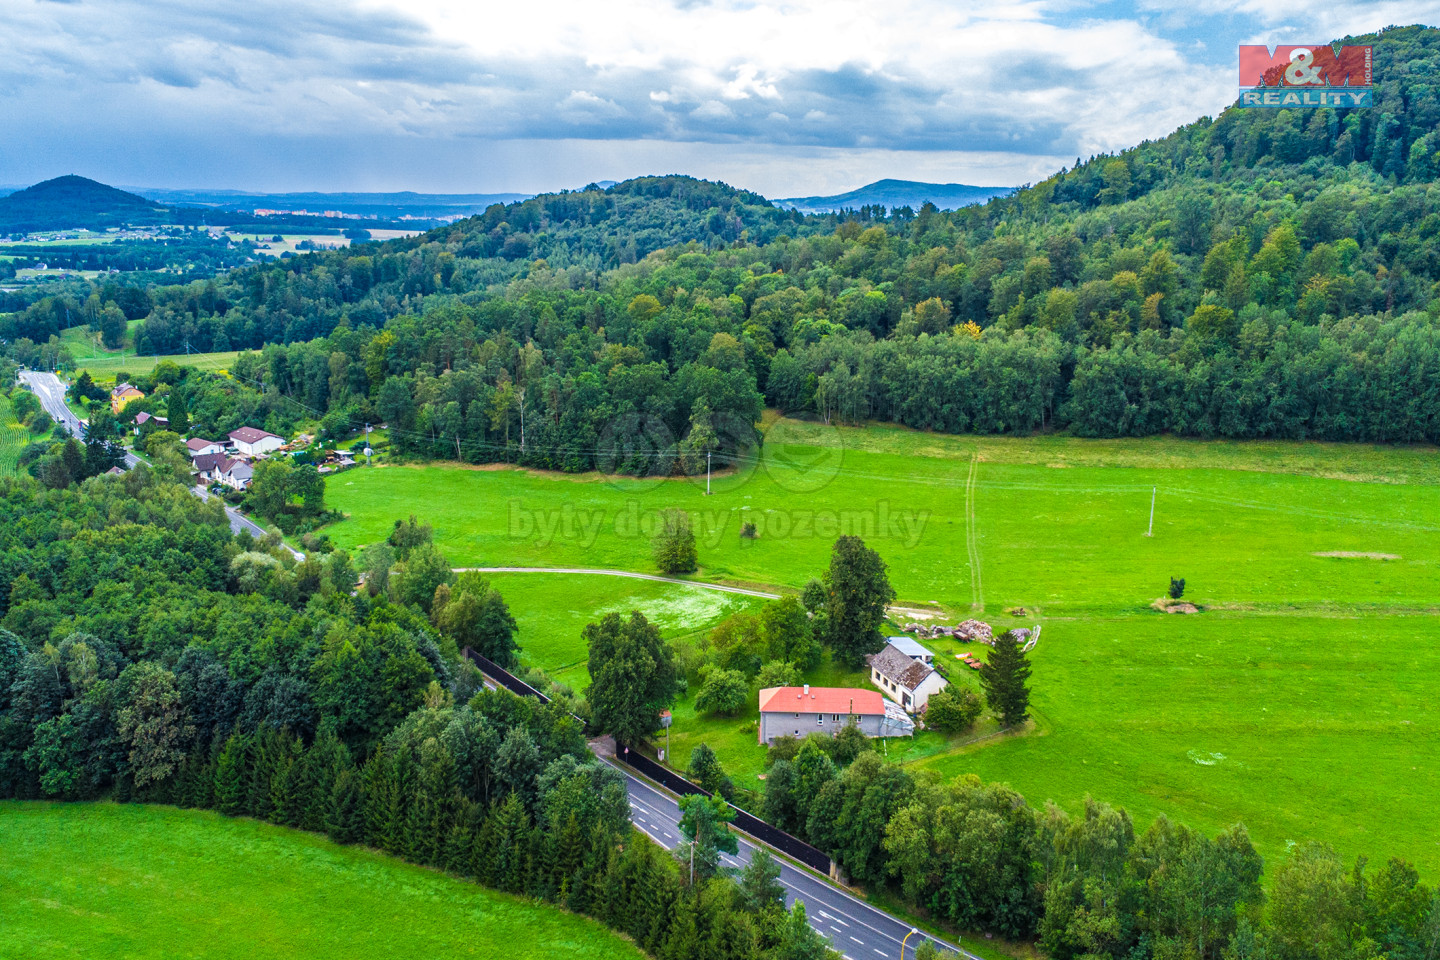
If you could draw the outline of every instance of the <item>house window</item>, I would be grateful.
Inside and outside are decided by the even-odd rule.
[[[823,715],[817,715],[817,725],[823,725],[824,722]]]
[[[837,722],[838,722],[840,718],[838,714],[833,714],[832,717],[832,721]]]
[[[800,714],[798,712],[794,714],[795,719],[799,719],[800,718]]]

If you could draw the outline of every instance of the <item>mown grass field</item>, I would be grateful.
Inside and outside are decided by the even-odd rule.
[[[336,845],[321,837],[248,820],[232,820],[207,812],[127,805],[2,802],[0,810],[0,955],[35,960],[54,958],[251,958],[255,957],[368,958],[494,957],[605,960],[643,957],[636,948],[593,921],[493,891],[366,850]]]
[[[0,476],[10,476],[14,474],[19,456],[26,445],[30,442],[31,436],[28,430],[15,420],[14,409],[8,397],[0,393]]]
[[[132,375],[148,373],[160,362],[167,360],[201,369],[214,370],[227,369],[239,355],[239,351],[152,356],[135,354],[132,341],[127,337],[126,347],[119,350],[108,350],[98,345],[94,336],[84,327],[71,327],[61,332],[61,342],[70,349],[77,370],[88,370],[93,378],[102,380],[112,378],[118,370]],[[128,327],[131,335],[142,321],[129,321]]]
[[[1037,805],[1050,798],[1074,810],[1086,794],[1129,808],[1143,824],[1160,812],[1208,830],[1244,820],[1266,854],[1277,855],[1293,839],[1326,838],[1349,855],[1406,856],[1433,874],[1440,869],[1440,845],[1426,825],[1440,770],[1440,712],[1425,695],[1440,679],[1440,462],[1435,450],[1308,444],[939,437],[890,428],[832,430],[805,426],[816,444],[842,445],[838,474],[810,490],[803,469],[825,457],[791,447],[781,462],[717,480],[713,497],[686,479],[655,484],[440,466],[350,471],[330,483],[331,502],[351,516],[330,533],[347,547],[381,538],[396,518],[414,512],[435,526],[437,540],[456,564],[613,567],[652,572],[648,540],[627,527],[631,519],[673,504],[693,511],[704,578],[798,588],[824,567],[836,529],[821,529],[817,517],[873,518],[866,540],[885,556],[902,603],[940,605],[953,620],[977,613],[998,627],[1045,623],[1033,660],[1036,731],[1018,739],[983,729],[952,742],[927,733],[890,754],[947,775],[969,772],[1012,783]],[[586,656],[578,628],[604,603],[623,602],[612,583],[591,587],[574,577],[519,587],[524,574],[497,583],[518,611],[527,661],[574,671]],[[676,708],[672,755],[682,765],[694,743],[707,740],[742,782],[761,770],[752,709],[738,718],[696,718],[689,696]],[[1186,598],[1208,608],[1197,616],[1164,615],[1148,609],[1174,576],[1187,579]],[[532,615],[550,624],[542,643],[522,629]],[[740,516],[758,518],[760,539],[742,541]],[[861,678],[821,671],[810,682],[856,682]],[[1145,537],[1152,488],[1157,491],[1154,537]],[[688,626],[704,630],[712,618],[695,617]]]
[[[521,645],[521,663],[545,670],[552,678],[582,690],[588,685],[587,652],[580,634],[585,624],[612,612],[624,615],[637,608],[670,639],[700,635],[733,613],[760,605],[764,600],[692,587],[598,575],[583,576],[519,573],[485,574],[507,601],[519,625],[518,640]]]

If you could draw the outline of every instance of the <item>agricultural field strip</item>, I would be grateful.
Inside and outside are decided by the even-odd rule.
[[[495,567],[453,567],[454,572],[571,574],[612,576],[689,586],[722,592],[768,599],[779,599],[781,595],[752,589],[614,569],[554,567],[499,566]]]

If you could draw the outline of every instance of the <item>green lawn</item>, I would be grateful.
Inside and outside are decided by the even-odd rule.
[[[367,850],[338,846],[318,836],[246,820],[231,820],[212,813],[160,807],[0,802],[0,955],[19,958],[252,958],[256,957],[357,958],[430,958],[439,956],[531,958],[569,957],[602,960],[643,957],[638,950],[594,921],[483,888]]]
[[[30,431],[15,420],[13,406],[6,395],[0,394],[0,476],[10,476],[14,474],[19,456],[31,439]]]
[[[847,443],[840,474],[819,490],[795,492],[795,476],[783,466],[717,482],[710,498],[701,483],[677,480],[647,485],[507,469],[468,469],[442,465],[350,471],[330,483],[329,501],[352,518],[330,529],[334,540],[348,547],[381,539],[396,518],[421,513],[454,563],[466,565],[601,566],[654,572],[645,527],[660,509],[677,505],[691,511],[699,539],[700,578],[800,587],[824,566],[837,530],[856,529],[886,558],[900,599],[967,611],[977,601],[993,612],[1018,604],[1051,616],[1107,614],[1141,609],[1164,590],[1171,575],[1185,577],[1195,602],[1271,610],[1358,604],[1374,608],[1427,607],[1440,592],[1440,459],[1433,450],[1351,451],[1314,445],[1309,456],[1344,475],[1404,478],[1408,483],[1363,482],[1307,472],[1267,472],[1302,458],[1269,445],[1207,444],[1154,440],[1149,445],[1090,444],[1080,440],[994,441],[877,431],[878,438],[847,429],[838,434]],[[1316,556],[1335,551],[1384,553],[1402,558],[1390,563]],[[1158,488],[1154,537],[1145,537],[1152,487]],[[759,524],[760,537],[750,542],[738,536],[745,517]],[[976,577],[967,547],[967,522],[972,525],[980,576]],[[966,493],[971,456],[978,457],[973,491]],[[883,449],[861,449],[858,439]]]
[[[553,678],[582,690],[588,685],[587,652],[581,633],[585,624],[613,611],[623,615],[637,608],[670,639],[704,632],[732,613],[760,605],[763,600],[700,588],[598,575],[583,576],[515,573],[486,575],[505,598],[518,622],[522,664],[543,668]]]
[[[884,555],[902,603],[938,603],[953,619],[976,614],[999,627],[1043,622],[1033,684],[1039,723],[1028,737],[1000,736],[990,727],[950,741],[929,733],[889,748],[892,757],[951,775],[967,771],[1014,784],[1036,805],[1050,798],[1074,809],[1086,794],[1130,808],[1142,823],[1159,812],[1210,829],[1243,819],[1267,856],[1308,836],[1332,841],[1348,855],[1407,856],[1432,873],[1440,869],[1440,848],[1425,826],[1440,764],[1440,714],[1422,694],[1440,679],[1440,459],[1434,449],[1310,444],[946,437],[887,427],[834,430],[806,424],[792,429],[816,439],[768,449],[776,459],[715,483],[713,497],[689,480],[650,483],[437,465],[352,471],[330,481],[330,501],[351,517],[329,531],[345,547],[381,539],[397,517],[415,513],[434,525],[438,542],[456,564],[613,567],[653,572],[647,540],[635,521],[673,504],[691,510],[699,536],[700,578],[799,588],[822,569],[842,517]],[[520,574],[498,584],[521,616],[523,657],[584,686],[579,628],[601,608],[626,603],[623,587],[565,578],[518,587]],[[676,707],[672,755],[682,763],[695,743],[705,739],[742,783],[761,771],[751,709],[736,719],[697,718],[688,697]],[[1173,575],[1187,579],[1186,598],[1209,609],[1188,618],[1150,611]],[[760,523],[759,540],[738,537],[742,515]],[[1152,490],[1157,490],[1154,537],[1145,536]],[[936,652],[950,664],[958,646],[938,642]],[[715,618],[694,615],[685,625],[699,631]]]
[[[239,355],[239,351],[152,356],[135,354],[132,341],[128,336],[124,349],[109,350],[97,345],[95,338],[83,325],[62,330],[61,342],[70,349],[77,370],[88,370],[95,379],[111,378],[118,371],[134,374],[146,374],[160,362],[165,360],[206,370],[226,370]],[[127,324],[131,335],[142,321],[136,320]]]

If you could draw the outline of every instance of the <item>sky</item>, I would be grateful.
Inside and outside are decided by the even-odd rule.
[[[1225,108],[1236,96],[1236,44],[1317,43],[1394,24],[1440,23],[1440,0],[1093,2],[1074,0],[510,0],[255,0],[239,3],[150,0],[0,0],[0,184],[21,185],[72,172],[123,186],[270,191],[539,192],[646,174],[687,173],[782,197],[836,193],[883,177],[1005,186],[1037,181],[1077,158],[1117,150]]]

